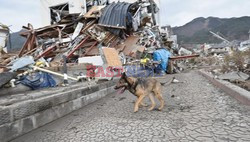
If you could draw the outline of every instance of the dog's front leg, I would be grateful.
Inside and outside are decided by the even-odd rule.
[[[139,97],[136,102],[134,108],[134,112],[137,112],[139,108],[139,104],[141,103],[145,96],[146,95],[142,94],[137,96],[139,96]]]

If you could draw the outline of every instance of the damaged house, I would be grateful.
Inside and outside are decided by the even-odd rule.
[[[211,55],[218,56],[216,55],[227,54],[231,52],[232,52],[230,45],[231,47],[231,45],[226,43],[223,43],[219,44],[212,44],[210,48],[208,49],[208,53]]]
[[[65,22],[66,22],[66,19],[71,20],[77,19],[76,18],[80,15],[78,14],[83,15],[93,7],[91,6],[97,6],[101,5],[103,6],[109,4],[113,2],[127,2],[131,3],[133,2],[137,2],[137,0],[40,0],[41,4],[40,10],[41,8],[43,26],[51,25],[52,24],[60,22],[58,21]],[[151,15],[149,15],[153,17],[153,21],[156,26],[158,24],[160,20],[159,16],[160,12],[158,7],[160,3],[160,0],[155,0],[157,1],[151,0],[142,0],[143,4],[140,10],[143,11],[144,14],[151,13]],[[154,13],[152,16],[152,11],[154,11]]]
[[[70,18],[78,17],[78,15],[82,13],[85,14],[87,11],[86,0],[40,0],[41,5],[40,5],[42,20],[42,25],[45,26],[54,24],[66,19],[70,20],[74,20]]]

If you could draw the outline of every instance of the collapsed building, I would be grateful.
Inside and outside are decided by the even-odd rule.
[[[145,76],[154,76],[155,68],[162,72],[167,72],[167,67],[168,61],[172,53],[175,55],[171,46],[173,42],[177,44],[177,37],[174,37],[170,40],[171,35],[159,27],[157,18],[159,13],[159,9],[156,3],[152,0],[140,0],[133,3],[104,1],[99,0],[75,1],[69,0],[57,1],[47,0],[45,1],[41,0],[41,5],[43,13],[44,27],[34,29],[31,23],[23,27],[24,30],[19,34],[27,39],[20,51],[16,54],[5,54],[4,59],[1,55],[1,87],[9,82],[12,87],[22,84],[32,89],[37,89],[47,87],[52,87],[60,85],[66,85],[70,82],[75,82],[83,80],[89,80],[93,78],[104,79],[111,79],[116,75],[125,67],[132,67],[133,72],[148,70],[150,72]],[[109,71],[114,72],[111,77],[106,75]],[[135,69],[133,67],[134,65],[140,66]],[[102,71],[98,70],[98,67],[102,67]],[[91,71],[94,75],[87,74]],[[188,57],[197,57],[197,55]],[[180,58],[171,58],[177,60]]]

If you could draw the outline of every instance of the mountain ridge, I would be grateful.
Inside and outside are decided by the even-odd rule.
[[[214,37],[213,36],[209,31],[217,32],[224,36],[226,39],[230,41],[235,40],[241,40],[239,41],[247,40],[249,36],[248,31],[249,33],[250,25],[250,16],[244,16],[242,17],[223,18],[213,17],[206,17],[208,18],[200,17],[196,18],[182,26],[176,27],[173,28],[173,33],[177,35],[178,35],[178,39],[179,43],[201,43],[199,44],[206,43],[218,43],[222,41]]]

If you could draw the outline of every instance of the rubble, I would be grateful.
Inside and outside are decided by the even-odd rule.
[[[7,72],[15,72],[19,75],[16,79],[15,84],[23,77],[29,78],[29,75],[36,74],[38,79],[40,75],[45,76],[51,74],[50,80],[56,80],[56,84],[48,85],[41,86],[53,87],[60,84],[55,77],[63,78],[65,80],[69,79],[73,81],[78,81],[83,78],[89,79],[85,71],[81,70],[81,66],[88,70],[87,65],[101,66],[106,68],[111,67],[113,72],[117,68],[121,68],[125,65],[130,63],[141,66],[147,66],[153,70],[157,67],[167,72],[166,68],[171,52],[173,56],[179,55],[173,52],[180,49],[176,46],[170,46],[178,41],[169,40],[171,35],[156,25],[155,14],[159,9],[155,3],[151,0],[144,0],[133,3],[120,2],[108,4],[100,5],[92,3],[88,3],[86,13],[82,12],[78,14],[72,14],[72,9],[67,9],[67,5],[52,7],[51,25],[36,29],[30,24],[23,26],[24,31],[19,35],[28,38],[21,49],[17,54],[5,53],[1,51],[0,62],[0,77]],[[164,54],[161,59],[154,59],[153,55],[161,50],[165,50],[169,53],[168,57]],[[67,72],[71,73],[74,68],[79,68],[79,73],[69,74]],[[163,57],[167,59],[162,62]],[[65,68],[60,70],[54,68]],[[35,80],[30,80],[27,82],[32,82]],[[45,7],[51,7],[45,4]],[[67,58],[64,61],[63,57]]]
[[[178,54],[181,55],[192,55],[192,52],[186,49],[181,47]]]
[[[249,62],[250,56],[249,57],[250,50],[245,50],[247,51],[234,51],[230,54],[225,54],[222,59],[214,56],[212,57],[206,57],[207,59],[211,59],[212,62],[210,63],[214,63],[208,69],[207,67],[207,71],[214,75],[214,78],[228,81],[241,87],[246,89],[246,90],[250,91],[250,66]],[[202,62],[205,63],[209,63],[207,62]],[[204,57],[203,57],[204,59],[206,58]]]
[[[234,72],[236,71],[232,72],[220,75],[221,76],[218,76],[219,79],[231,81],[239,80],[240,81],[246,81],[250,76],[242,72]]]

